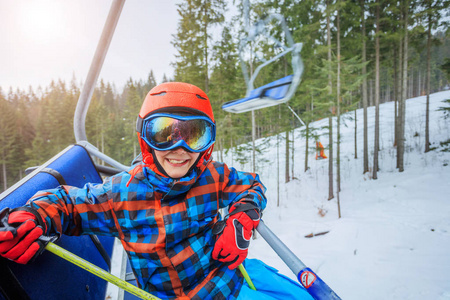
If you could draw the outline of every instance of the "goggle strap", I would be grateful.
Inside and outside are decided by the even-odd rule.
[[[137,132],[142,134],[142,131],[144,119],[143,119],[138,115],[136,122],[136,130]]]

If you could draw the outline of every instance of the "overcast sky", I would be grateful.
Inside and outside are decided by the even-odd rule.
[[[112,1],[107,0],[0,0],[0,85],[5,94],[12,87],[26,89],[31,85],[34,89],[39,85],[46,88],[52,80],[62,79],[68,83],[75,76],[78,83],[85,80]],[[157,82],[161,82],[163,75],[173,76],[173,69],[169,64],[175,60],[175,50],[170,42],[177,29],[178,17],[176,4],[179,0],[127,0],[123,9],[99,78],[115,84],[117,89],[121,89],[130,76],[135,80],[147,78],[150,70],[154,72]]]

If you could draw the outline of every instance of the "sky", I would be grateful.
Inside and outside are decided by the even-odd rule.
[[[52,80],[60,79],[69,82],[75,77],[78,83],[82,82],[86,77],[111,5],[112,0],[83,0],[71,1],[49,0],[0,0],[0,18],[2,25],[0,29],[0,87],[7,92],[10,87],[28,90],[29,85],[35,88],[48,86]],[[124,6],[100,74],[99,79],[113,83],[120,89],[131,76],[135,80],[146,79],[152,69],[157,82],[161,82],[164,74],[169,77],[173,76],[173,70],[170,63],[175,61],[175,50],[171,44],[172,36],[177,31],[178,14],[175,0],[127,0]]]

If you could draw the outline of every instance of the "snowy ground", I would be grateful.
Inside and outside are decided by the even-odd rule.
[[[309,157],[310,171],[304,172],[305,141],[298,128],[295,133],[295,180],[284,184],[284,145],[280,145],[279,176],[280,204],[277,208],[277,155],[276,138],[260,141],[272,145],[265,153],[258,156],[258,160],[267,159],[269,163],[259,164],[257,170],[266,186],[269,202],[263,218],[268,227],[308,266],[315,271],[343,299],[450,299],[450,153],[440,151],[439,142],[450,140],[450,119],[444,119],[442,111],[437,111],[438,107],[447,106],[442,101],[450,98],[450,90],[431,95],[430,118],[430,140],[437,149],[424,154],[425,112],[426,97],[410,98],[406,104],[406,134],[405,171],[400,174],[396,168],[396,151],[393,146],[394,136],[394,111],[393,102],[380,105],[380,143],[378,180],[372,180],[370,174],[362,175],[363,114],[361,109],[357,111],[358,125],[358,159],[354,159],[354,120],[346,119],[341,129],[341,185],[340,200],[342,217],[338,219],[336,191],[334,200],[328,201],[328,160],[315,160],[313,150]],[[278,257],[260,236],[252,242],[249,257],[263,260],[291,278],[295,278],[291,271]],[[369,109],[369,155],[371,160],[373,155],[374,123],[374,107]],[[251,170],[250,164],[244,165],[236,164],[229,153],[223,160],[239,169]],[[305,238],[306,234],[330,231],[327,235]],[[313,125],[317,128],[328,124],[328,120],[320,120]],[[324,135],[320,140],[326,148],[328,140]],[[319,211],[325,212],[325,216],[320,216]],[[374,166],[370,159],[369,166]]]

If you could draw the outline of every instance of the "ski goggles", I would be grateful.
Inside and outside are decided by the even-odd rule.
[[[209,118],[201,116],[182,116],[161,113],[154,114],[144,119],[138,117],[137,126],[137,131],[141,134],[141,138],[152,148],[159,151],[166,151],[182,147],[191,152],[202,152],[207,150],[215,141],[215,124]]]

